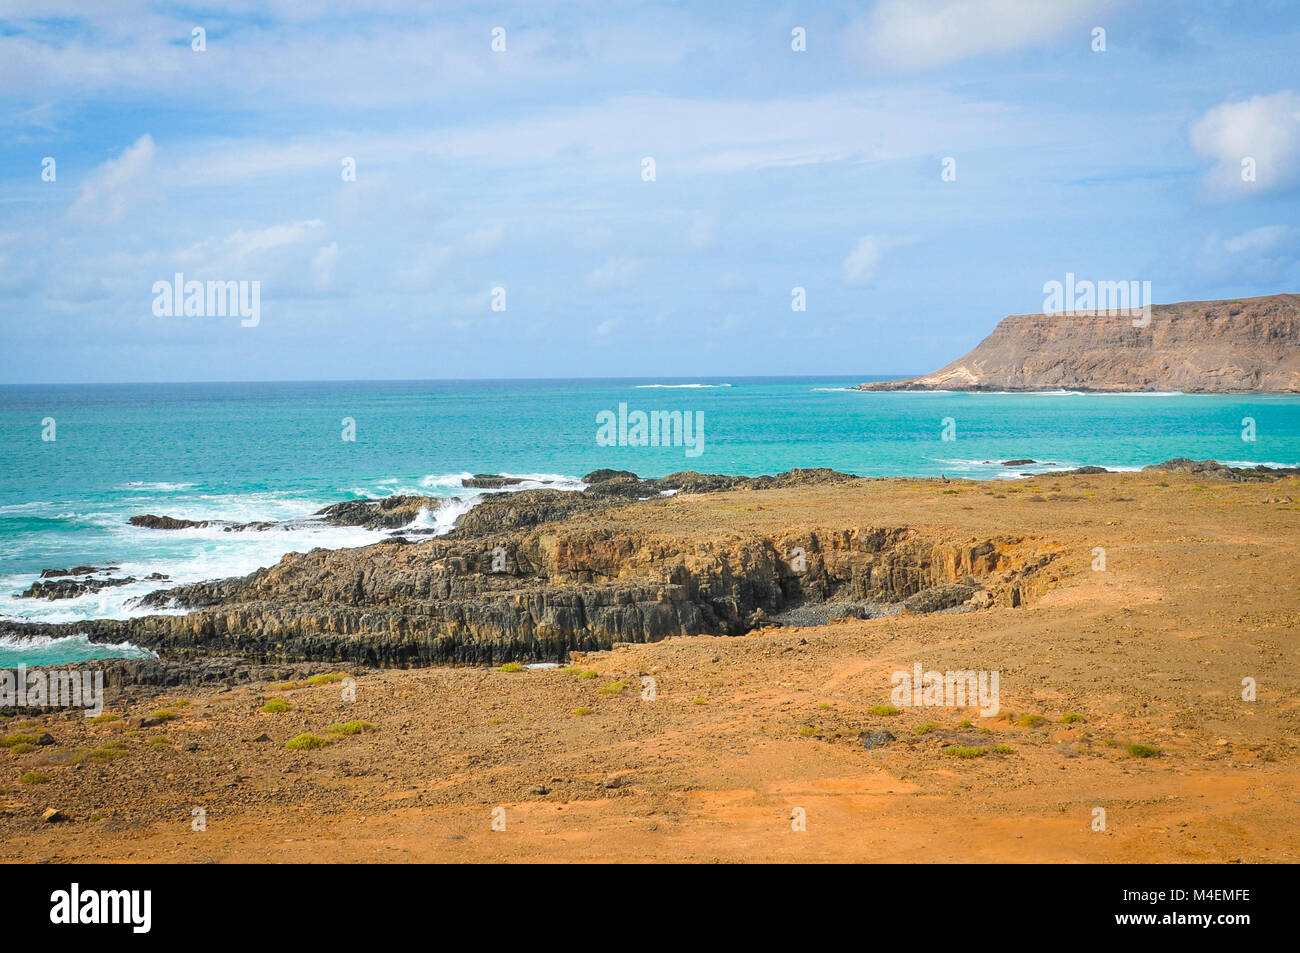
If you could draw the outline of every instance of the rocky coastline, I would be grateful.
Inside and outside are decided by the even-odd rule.
[[[125,683],[168,684],[256,679],[267,671],[334,664],[375,667],[565,661],[571,654],[686,635],[739,636],[759,628],[911,613],[971,612],[996,605],[1019,607],[1054,583],[1057,553],[1042,541],[998,533],[982,538],[911,525],[903,512],[893,525],[766,525],[753,531],[702,536],[671,531],[671,517],[700,495],[733,494],[726,505],[759,512],[789,491],[871,493],[875,481],[823,468],[753,478],[687,472],[646,479],[627,471],[599,470],[584,476],[584,490],[532,489],[487,494],[443,536],[410,525],[422,510],[447,502],[445,498],[401,496],[339,503],[320,510],[316,517],[330,522],[391,530],[386,540],[358,548],[293,553],[246,576],[158,590],[142,598],[143,605],[172,613],[62,624],[2,623],[0,631],[14,636],[85,636],[93,642],[141,646],[159,658],[105,662]],[[1300,474],[1300,470],[1225,467],[1213,461],[1175,459],[1148,468],[1234,482],[1264,482]],[[55,585],[72,594],[121,583],[106,566],[47,570],[27,593],[40,598]],[[1106,473],[1101,467],[1038,474],[1048,478]],[[169,517],[153,518],[159,532],[177,528]],[[1033,462],[1023,458],[1004,461],[1008,467]]]

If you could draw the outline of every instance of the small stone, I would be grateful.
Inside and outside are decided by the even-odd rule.
[[[37,746],[47,746],[54,745],[56,742],[53,736],[47,732],[41,734],[36,741]]]
[[[42,821],[49,823],[57,823],[67,821],[68,817],[60,811],[54,808],[47,808],[42,815]]]
[[[862,733],[861,742],[864,748],[868,750],[886,746],[897,740],[891,732],[880,730]]]
[[[530,789],[530,794],[541,796],[546,795],[550,793],[550,789],[542,784],[532,785]]]

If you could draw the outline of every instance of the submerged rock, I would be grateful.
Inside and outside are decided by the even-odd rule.
[[[130,517],[127,522],[132,526],[161,530],[174,530],[192,528],[205,528],[212,524],[209,520],[198,521],[151,514],[144,514]]]
[[[1193,460],[1186,458],[1175,458],[1159,464],[1144,467],[1143,472],[1155,471],[1184,472],[1203,477],[1240,482],[1269,482],[1281,477],[1300,474],[1300,468],[1273,468],[1261,465],[1251,468],[1242,468],[1226,466],[1214,460]]]

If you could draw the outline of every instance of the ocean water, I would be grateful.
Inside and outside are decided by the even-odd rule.
[[[973,479],[1011,479],[1028,472],[1092,464],[1131,470],[1175,456],[1288,466],[1300,465],[1300,396],[894,393],[852,392],[856,379],[719,377],[709,379],[0,386],[0,619],[60,622],[139,615],[138,597],[157,588],[251,572],[293,550],[365,545],[383,533],[310,524],[290,530],[227,532],[217,527],[165,532],[130,527],[126,519],[139,513],[238,521],[299,519],[340,500],[408,493],[456,497],[460,502],[421,516],[421,524],[446,529],[476,498],[459,483],[470,473],[506,473],[573,490],[593,468],[612,467],[654,477],[681,470],[757,475],[798,467],[828,467],[867,476],[946,476]],[[620,410],[681,411],[703,419],[702,453],[691,456],[685,446],[599,446],[597,415]],[[142,582],[68,600],[16,599],[45,568],[114,565],[113,576],[167,574],[169,583]],[[0,634],[0,666],[54,663],[140,651],[92,645],[83,638],[23,640]],[[1033,457],[1038,466],[1006,468],[999,461]],[[1254,441],[1243,440],[1244,418],[1254,420]],[[355,440],[345,440],[346,417],[355,425]]]

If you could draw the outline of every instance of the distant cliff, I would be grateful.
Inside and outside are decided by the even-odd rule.
[[[1247,299],[1189,302],[1152,306],[1149,325],[1134,327],[1135,315],[1095,313],[1008,316],[971,352],[932,374],[901,381],[858,385],[861,390],[980,390],[1181,391],[1191,393],[1265,392],[1300,392],[1300,294],[1280,294]]]

